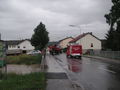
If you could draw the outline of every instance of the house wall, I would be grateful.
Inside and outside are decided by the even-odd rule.
[[[30,41],[26,40],[24,41],[18,45],[19,48],[17,49],[28,50],[26,51],[32,50],[35,48],[31,45]]]
[[[77,43],[81,44],[84,51],[85,50],[91,49],[96,50],[101,50],[101,41],[97,39],[93,36],[89,34],[87,35],[81,39],[76,42]],[[93,47],[91,47],[91,44],[93,44]]]
[[[30,41],[26,40],[21,43],[17,45],[8,45],[8,50],[14,50],[19,49],[29,51],[34,49],[35,48],[31,45]]]
[[[8,45],[8,50],[13,50],[18,49],[18,45]]]
[[[59,45],[62,47],[60,48],[66,48],[68,44],[72,39],[73,41],[73,38],[70,38],[66,39],[62,41],[61,41]]]

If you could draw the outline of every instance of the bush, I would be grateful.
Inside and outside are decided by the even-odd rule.
[[[45,90],[46,82],[45,75],[46,74],[42,73],[38,72],[40,73],[34,73],[22,75],[10,74],[7,75],[7,79],[4,79],[0,81],[0,90]]]
[[[25,64],[29,65],[34,64],[40,64],[42,59],[42,55],[41,54],[33,56],[32,55],[28,55],[24,54],[25,55],[13,56],[7,56],[6,60],[7,64]]]

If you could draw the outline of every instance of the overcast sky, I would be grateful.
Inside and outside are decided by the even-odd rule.
[[[2,35],[2,39],[6,40],[17,39],[22,39],[31,38],[34,29],[41,21],[45,24],[47,29],[49,33],[50,40],[53,41],[62,39],[66,37],[72,36],[76,36],[80,34],[80,32],[83,33],[89,32],[93,32],[94,35],[101,39],[104,38],[105,34],[107,31],[109,26],[106,23],[104,16],[104,14],[108,13],[111,7],[111,0],[0,0],[0,32]],[[76,25],[76,27],[71,27],[68,25]]]

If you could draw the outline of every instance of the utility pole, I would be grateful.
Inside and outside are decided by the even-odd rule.
[[[79,28],[80,32],[80,36],[81,34],[81,26],[75,25],[69,25],[70,27],[74,27]]]
[[[1,39],[1,32],[0,34],[0,41]]]

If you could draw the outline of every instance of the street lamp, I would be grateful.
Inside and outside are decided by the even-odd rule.
[[[77,25],[68,25],[71,27],[75,27],[80,29],[80,36],[81,34],[81,26]]]
[[[79,28],[80,32],[80,36],[81,34],[81,26],[77,25],[69,25],[70,27],[74,27]],[[81,43],[81,39],[79,43],[80,45]]]

